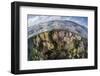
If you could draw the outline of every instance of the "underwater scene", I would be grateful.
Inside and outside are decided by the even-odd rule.
[[[27,20],[28,24],[27,26],[28,38],[27,36],[28,42],[28,61],[39,60],[51,60],[68,59],[79,59],[88,58],[88,17],[71,16],[64,16],[42,15],[34,15],[31,14],[27,15]]]

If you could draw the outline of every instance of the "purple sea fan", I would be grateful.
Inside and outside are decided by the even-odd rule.
[[[63,40],[64,36],[65,36],[65,32],[63,31],[59,31],[58,34],[59,39],[62,40]]]

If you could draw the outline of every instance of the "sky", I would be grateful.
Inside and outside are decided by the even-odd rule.
[[[42,22],[45,22],[55,20],[67,20],[75,22],[83,26],[87,27],[88,25],[88,17],[72,16],[57,16],[53,15],[55,16],[51,15],[31,15],[33,14],[29,15],[31,14],[27,15],[28,25],[28,27],[33,26]]]

